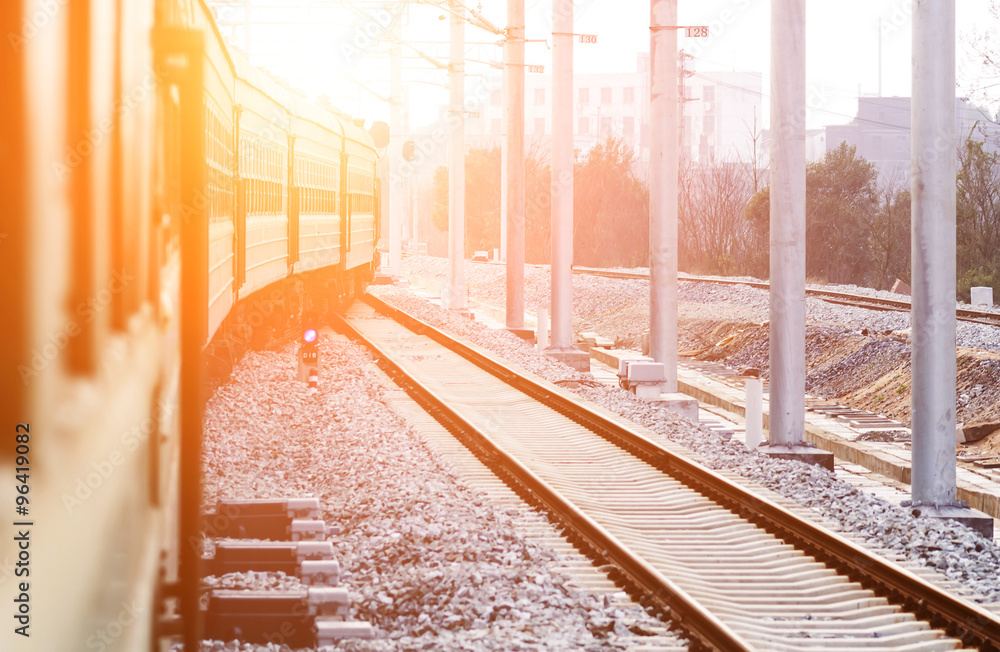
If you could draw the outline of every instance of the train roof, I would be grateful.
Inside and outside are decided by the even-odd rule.
[[[356,124],[350,116],[339,111],[326,109],[284,88],[266,72],[251,64],[246,54],[238,50],[228,49],[237,78],[263,93],[283,108],[293,117],[312,122],[368,148],[375,150],[371,135],[360,125]]]

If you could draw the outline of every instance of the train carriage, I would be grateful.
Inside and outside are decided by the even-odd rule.
[[[292,175],[293,195],[293,213],[298,225],[299,249],[295,268],[297,272],[305,272],[341,263],[341,238],[342,232],[341,205],[344,200],[341,190],[341,172],[344,149],[344,127],[340,120],[331,126],[327,112],[318,110],[301,101],[293,100],[292,106],[295,137]]]
[[[197,602],[200,504],[200,426],[207,354],[224,347],[231,361],[252,343],[251,331],[272,335],[274,322],[293,323],[307,304],[340,304],[373,274],[375,263],[376,149],[366,131],[348,117],[307,104],[227,48],[202,0],[14,0],[0,4],[0,29],[12,46],[0,49],[6,101],[0,106],[1,182],[6,205],[0,216],[0,243],[7,267],[0,284],[7,317],[0,328],[1,411],[10,440],[18,423],[30,424],[31,575],[23,579],[13,576],[15,528],[7,518],[0,527],[0,595],[11,605],[23,580],[30,584],[30,639],[4,628],[3,649],[72,650],[156,650],[161,636],[179,633],[178,621],[163,609],[175,597],[187,611]],[[13,478],[17,449],[0,447],[0,473]],[[265,303],[267,320],[253,321]]]

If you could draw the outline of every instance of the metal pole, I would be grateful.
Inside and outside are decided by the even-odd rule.
[[[804,441],[805,347],[805,5],[805,0],[771,0],[771,117],[772,122],[770,218],[770,444],[783,446],[799,446]]]
[[[464,272],[465,249],[464,241],[465,159],[464,134],[464,6],[457,0],[449,0],[452,14],[450,28],[450,106],[449,123],[450,127],[449,148],[449,271],[447,304],[449,309],[463,312],[466,308]]]
[[[506,228],[505,249],[502,257],[506,262],[506,324],[508,328],[524,328],[524,265],[525,255],[524,238],[525,216],[524,107],[524,0],[508,0],[508,37],[505,49],[507,60],[505,67],[505,108],[506,130],[505,138],[506,152]]]
[[[506,105],[508,94],[508,66],[509,56],[508,51],[509,45],[505,44],[504,51],[504,63],[502,74],[502,90],[503,100],[501,104],[501,129],[500,140],[501,156],[500,221],[499,260],[506,261],[507,242],[508,202],[508,157],[509,147],[506,141],[508,132],[508,113]]]
[[[553,0],[552,150],[551,187],[551,240],[552,244],[551,275],[551,339],[550,350],[557,352],[574,351],[572,336],[572,274],[573,232],[573,136],[572,132],[573,50],[573,0]]]
[[[402,146],[401,113],[401,79],[402,61],[400,44],[395,40],[390,46],[390,143],[389,148],[390,170],[389,205],[389,274],[395,276],[399,274],[401,262],[401,244],[403,213],[403,187],[401,169],[403,162],[401,154]],[[392,32],[397,38],[401,35],[401,18],[393,25]]]
[[[677,20],[677,0],[651,0],[650,5],[650,219],[650,357],[664,365],[664,378],[661,388],[667,392],[677,392],[677,312],[678,308],[677,205],[679,126],[678,116],[679,80],[677,53]]]
[[[912,218],[912,358],[913,376],[912,399],[912,494],[914,504],[949,505],[955,503],[956,489],[955,434],[956,398],[955,282],[956,278],[956,166],[954,150],[956,139],[955,79],[955,2],[917,0],[913,6],[912,47]]]

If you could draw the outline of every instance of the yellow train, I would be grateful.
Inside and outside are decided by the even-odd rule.
[[[379,225],[378,148],[359,120],[306,103],[227,48],[202,0],[7,0],[0,4],[0,76],[4,90],[0,109],[0,217],[0,305],[6,310],[0,329],[0,416],[0,594],[3,650],[159,650],[170,635],[195,636],[191,613],[199,595],[200,433],[207,361],[224,370],[247,349],[287,335],[305,311],[322,313],[348,301],[374,275]]]

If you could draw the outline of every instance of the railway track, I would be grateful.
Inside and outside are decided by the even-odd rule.
[[[806,288],[806,294],[836,304],[860,307],[874,310],[911,312],[911,304],[909,300],[898,300],[839,292],[814,288]],[[611,278],[649,280],[649,274],[585,267],[573,267],[573,273],[578,274]],[[958,308],[955,313],[958,320],[993,326],[1000,326],[1000,314],[992,312]],[[769,290],[769,283],[741,280],[733,280],[693,276],[684,276],[679,279],[685,281],[726,285],[743,285],[765,290]]]
[[[341,328],[373,349],[383,368],[518,492],[569,530],[578,546],[601,564],[612,564],[616,579],[641,600],[660,609],[704,647],[722,650],[884,649],[943,650],[969,645],[985,650],[1000,650],[1000,619],[979,606],[952,595],[916,575],[803,518],[766,492],[697,465],[678,447],[641,428],[583,402],[551,384],[523,375],[492,355],[470,347],[368,295],[368,305],[353,309]]]

